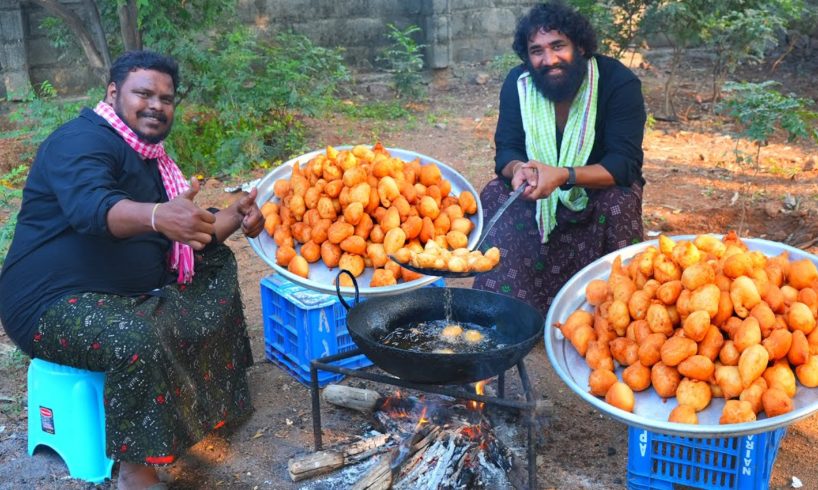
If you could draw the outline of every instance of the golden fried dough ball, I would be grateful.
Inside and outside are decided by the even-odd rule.
[[[457,324],[449,324],[444,327],[441,331],[440,335],[442,339],[449,341],[457,341],[463,332],[463,328]]]
[[[742,384],[745,388],[749,386],[758,378],[763,374],[767,367],[769,359],[769,352],[760,344],[756,344],[747,348],[742,352],[738,363],[738,367],[742,382]]]
[[[474,196],[468,191],[462,191],[458,199],[458,203],[463,212],[468,215],[475,214],[477,211],[477,202]]]
[[[673,409],[669,415],[668,422],[690,424],[698,424],[698,419],[696,410],[692,407],[687,405],[679,405]]]
[[[675,395],[682,378],[677,368],[665,365],[661,362],[656,362],[651,368],[651,383],[658,395],[663,398],[671,398]]]
[[[385,269],[375,269],[370,284],[371,287],[376,287],[391,286],[397,284],[397,280],[394,275],[393,271]]]
[[[818,387],[818,355],[811,355],[806,362],[796,367],[795,370],[798,381],[804,386],[808,388],[813,388]]]
[[[359,255],[347,253],[343,253],[338,263],[338,267],[349,271],[356,277],[360,276],[363,272],[365,268],[364,259]]]
[[[420,173],[420,182],[425,186],[430,186],[438,184],[442,179],[442,175],[440,169],[435,163],[432,163],[421,166]]]
[[[605,396],[606,403],[628,412],[633,412],[635,401],[634,393],[628,385],[622,382],[617,381],[611,385]]]
[[[300,276],[304,278],[308,278],[309,274],[309,267],[308,262],[301,256],[297,255],[292,258],[287,266],[288,271],[289,271],[296,275]]]
[[[719,422],[722,424],[730,424],[756,421],[756,415],[750,402],[732,399],[734,400],[726,400]]]
[[[483,340],[483,334],[477,330],[469,329],[463,332],[463,339],[468,343],[473,344],[477,344]]]
[[[651,386],[651,369],[643,365],[637,361],[626,368],[623,372],[622,377],[624,382],[635,392],[643,391]]]
[[[328,240],[321,243],[321,256],[322,260],[327,267],[332,268],[338,266],[342,253],[341,248],[337,245]]]
[[[611,386],[619,380],[616,375],[612,370],[606,369],[595,369],[589,377],[589,387],[592,394],[596,396],[605,396]]]
[[[787,275],[788,282],[790,286],[798,290],[811,286],[816,279],[818,279],[818,269],[811,259],[804,259],[794,261],[789,264],[789,272]]]
[[[676,393],[677,399],[680,405],[686,405],[690,406],[698,412],[704,410],[710,403],[712,395],[710,387],[706,382],[684,378],[679,384]]]
[[[689,378],[704,381],[710,380],[714,372],[715,366],[713,362],[708,357],[701,355],[692,355],[677,365],[677,369],[681,375]]]
[[[310,240],[305,243],[301,246],[300,253],[305,259],[308,263],[314,263],[318,261],[321,257],[320,247],[321,246]]]
[[[769,387],[762,395],[762,406],[763,404],[765,414],[769,417],[773,417],[787,413],[793,410],[794,407],[792,398],[782,389],[777,387]]]

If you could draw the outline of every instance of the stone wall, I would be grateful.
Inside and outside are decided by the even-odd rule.
[[[269,35],[286,29],[305,35],[320,46],[344,48],[346,64],[365,69],[379,66],[378,57],[389,44],[387,24],[394,23],[400,30],[414,24],[422,29],[415,41],[425,45],[426,68],[445,68],[456,64],[488,61],[501,54],[510,53],[511,35],[517,19],[533,2],[520,0],[237,0],[239,19]],[[18,54],[11,63],[4,54],[0,55],[0,66],[5,81],[28,73],[32,84],[37,84],[47,79],[66,93],[80,93],[99,83],[84,66],[84,58],[79,50],[71,56],[63,56],[52,47],[39,25],[47,13],[29,3],[16,0],[0,0],[0,22],[14,18],[19,26],[9,30],[2,23],[3,50]],[[59,0],[79,13],[80,0]],[[24,37],[17,36],[16,41],[6,41],[7,32],[24,32]],[[13,50],[7,50],[6,45],[18,46]]]
[[[0,86],[0,98],[4,98],[8,95],[13,99],[28,92],[30,88],[29,69],[26,53],[26,40],[23,17],[19,6],[5,2],[0,4],[0,67],[3,82]]]
[[[13,0],[0,0],[0,5],[6,5],[0,8],[0,20],[9,15],[14,15],[20,18],[24,35],[22,55],[27,64],[28,80],[35,86],[45,81],[49,81],[63,93],[83,93],[89,88],[99,85],[100,81],[86,67],[86,60],[78,46],[69,52],[62,51],[53,47],[45,32],[39,27],[44,18],[50,16],[46,11],[30,3]],[[87,20],[86,12],[81,7],[82,0],[59,0],[65,5]],[[7,76],[7,69],[0,56],[4,81]],[[6,25],[2,24],[0,38],[6,37]],[[8,82],[5,89],[10,91]]]
[[[511,35],[518,17],[531,5],[531,1],[513,0],[239,0],[239,16],[245,23],[256,26],[264,32],[272,33],[284,30],[291,30],[307,36],[319,45],[344,48],[347,62],[356,67],[376,67],[378,55],[389,45],[387,24],[392,23],[401,29],[414,24],[423,30],[415,40],[426,46],[426,65],[430,68],[444,68],[457,63],[487,61],[500,54],[510,52]]]

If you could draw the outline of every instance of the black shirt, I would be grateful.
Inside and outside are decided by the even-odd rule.
[[[587,164],[599,163],[612,175],[617,185],[629,186],[636,181],[644,184],[641,169],[643,161],[642,143],[646,118],[644,101],[641,91],[641,82],[630,70],[617,60],[603,55],[596,55],[599,72],[599,87],[595,128],[595,139]],[[518,77],[526,70],[521,64],[509,72],[501,89],[498,122],[495,134],[496,151],[495,170],[499,176],[507,163],[513,160],[528,161],[517,84]]]
[[[64,295],[83,292],[94,292],[135,295],[166,285],[173,279],[165,263],[170,241],[161,234],[152,232],[123,239],[113,237],[107,227],[107,214],[111,207],[122,199],[144,202],[159,202],[167,199],[155,159],[143,160],[115,131],[105,120],[89,109],[84,109],[79,117],[58,128],[40,146],[23,191],[23,198],[14,237],[0,277],[0,318],[9,337],[25,352],[30,353],[32,338],[41,315],[51,303]]]

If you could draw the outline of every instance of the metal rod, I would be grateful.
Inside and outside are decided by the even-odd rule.
[[[528,409],[526,414],[528,430],[528,460],[529,482],[529,488],[533,489],[537,487],[535,429],[535,412],[536,402],[529,378],[522,358],[517,365],[518,372],[523,386],[523,390],[531,408]]]
[[[311,380],[312,417],[314,435],[315,451],[318,451],[322,450],[322,436],[321,421],[320,406],[318,378],[318,369],[315,362],[311,362],[310,370]]]
[[[498,379],[498,390],[499,398],[505,399],[505,372],[499,374]]]
[[[449,388],[439,385],[434,385],[418,384],[404,381],[398,378],[355,370],[338,366],[329,365],[318,360],[313,360],[310,365],[320,369],[349,376],[420,391],[439,394],[449,396],[455,398],[463,398],[493,405],[503,408],[519,410],[525,410],[534,406],[529,402],[523,402],[514,400],[500,399],[496,397],[481,395],[463,390]]]

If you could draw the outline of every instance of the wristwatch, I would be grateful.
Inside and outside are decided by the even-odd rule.
[[[575,186],[576,182],[576,176],[574,168],[569,166],[565,168],[568,170],[568,178],[565,184],[561,185],[560,188],[561,190],[566,191],[571,190]]]

